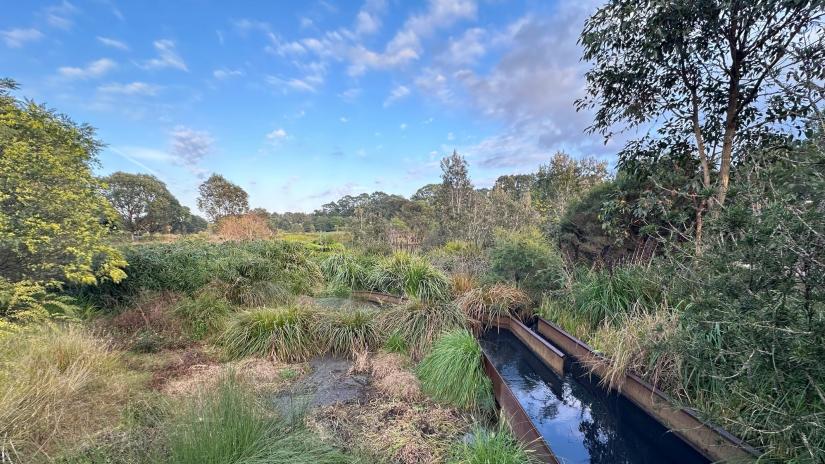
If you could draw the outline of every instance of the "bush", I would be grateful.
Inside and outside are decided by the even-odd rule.
[[[442,301],[448,299],[450,295],[450,283],[447,277],[428,262],[424,258],[404,252],[397,252],[390,257],[380,260],[373,271],[372,278],[373,286],[383,292],[415,298],[425,301]]]
[[[479,323],[483,326],[488,326],[497,318],[512,315],[521,318],[531,303],[530,297],[524,292],[514,287],[501,283],[483,287],[475,288],[462,295],[455,301],[470,319]]]
[[[235,313],[229,320],[221,340],[229,355],[236,358],[251,355],[270,356],[276,360],[286,362],[300,362],[305,361],[318,352],[318,345],[313,333],[312,325],[313,321],[312,314],[307,310],[291,306],[290,307],[258,308]]]
[[[538,232],[522,233],[510,233],[498,232],[494,245],[490,251],[491,274],[495,279],[513,282],[516,286],[529,294],[537,302],[544,294],[558,290],[562,287],[564,280],[564,263],[558,251],[544,240]]]
[[[52,317],[72,318],[79,313],[80,309],[75,299],[55,292],[43,284],[30,281],[12,282],[0,277],[0,339],[5,332],[14,332],[28,324],[43,322]]]
[[[482,364],[482,353],[480,345],[473,335],[465,329],[459,329],[442,334],[435,343],[431,351],[418,366],[417,373],[425,393],[437,401],[449,404],[463,409],[487,412],[492,410],[494,406],[491,381],[484,372]]]
[[[201,291],[194,297],[188,297],[181,300],[175,307],[175,314],[180,318],[188,333],[194,340],[200,340],[211,334],[219,333],[232,309],[228,301],[215,291],[206,289]]]
[[[370,268],[375,264],[346,252],[330,254],[321,264],[321,268],[328,282],[335,286],[343,287],[351,290],[367,290],[370,286]]]
[[[110,343],[75,325],[32,327],[11,337],[0,338],[0,436],[5,450],[16,450],[22,463],[49,457],[56,450],[66,451],[94,434],[109,429],[116,425],[127,399],[131,380],[118,355],[110,350]]]
[[[271,237],[273,233],[268,224],[267,219],[259,215],[250,213],[234,216],[229,216],[221,218],[217,223],[215,232],[217,236],[225,240],[250,240],[267,239]]]
[[[429,303],[418,301],[412,301],[405,305],[399,305],[381,313],[381,329],[386,333],[397,334],[403,338],[412,358],[420,359],[429,348],[433,342],[442,332],[464,327],[468,324],[466,317],[454,303]]]
[[[282,463],[341,464],[354,462],[351,458],[325,444],[302,426],[300,415],[290,414],[275,417],[268,411],[229,374],[213,391],[204,393],[192,400],[181,415],[170,424],[167,439],[168,458],[160,460],[180,464],[224,464],[243,463],[278,464]]]
[[[317,337],[320,341],[331,353],[354,358],[357,353],[362,353],[375,347],[378,343],[380,337],[375,319],[375,312],[367,309],[354,309],[350,310],[326,311],[320,315],[317,327]]]
[[[478,426],[473,429],[471,439],[462,442],[461,446],[457,447],[448,461],[449,464],[525,464],[538,462],[511,434],[504,423],[500,422],[499,429],[494,431]]]

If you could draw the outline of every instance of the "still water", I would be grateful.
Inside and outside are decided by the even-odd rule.
[[[581,367],[574,363],[567,363],[565,376],[560,377],[550,369],[510,332],[491,330],[482,337],[482,345],[489,358],[521,404],[560,462],[567,464],[578,463],[609,464],[620,463],[672,463],[676,464],[705,463],[710,462],[625,398],[599,386],[595,377],[591,378]]]

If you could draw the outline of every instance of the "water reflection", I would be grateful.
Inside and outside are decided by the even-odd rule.
[[[489,357],[560,461],[567,463],[704,463],[708,461],[674,435],[669,433],[659,424],[621,396],[608,393],[575,364],[567,365],[569,372],[560,378],[551,370],[509,331],[490,331],[482,338],[482,344]]]

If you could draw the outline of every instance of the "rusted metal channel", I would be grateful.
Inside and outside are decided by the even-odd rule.
[[[739,462],[752,462],[759,454],[757,450],[718,426],[702,420],[692,409],[676,407],[669,397],[661,391],[630,372],[612,388],[617,391],[678,436],[697,451],[712,461]],[[609,366],[609,360],[595,352],[590,346],[549,321],[539,318],[537,330],[554,345],[583,364],[593,367],[594,373],[603,379]]]
[[[558,464],[558,461],[541,435],[538,431],[522,406],[513,393],[503,380],[501,376],[493,364],[489,359],[486,353],[483,353],[483,363],[485,372],[492,382],[494,394],[508,425],[514,436],[533,452],[535,457],[544,462]]]
[[[493,324],[500,328],[505,328],[509,330],[550,368],[560,376],[564,376],[564,368],[565,354],[526,326],[519,320],[511,316],[499,317]]]

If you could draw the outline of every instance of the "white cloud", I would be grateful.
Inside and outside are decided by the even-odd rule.
[[[472,28],[465,31],[463,35],[456,39],[451,38],[448,45],[444,51],[438,56],[437,60],[443,65],[449,67],[454,67],[467,66],[476,63],[478,59],[485,55],[487,50],[484,41],[486,37],[486,31],[480,28]]]
[[[163,39],[159,40],[156,40],[153,44],[159,56],[157,57],[146,61],[143,66],[144,68],[151,69],[172,68],[184,71],[188,71],[187,65],[178,53],[176,49],[176,45],[174,41],[167,39]]]
[[[350,88],[346,90],[339,95],[342,99],[348,102],[354,101],[360,96],[362,92],[362,88],[357,88],[353,87],[355,88]]]
[[[58,73],[65,78],[76,79],[89,79],[103,76],[117,66],[115,62],[107,58],[103,58],[89,63],[84,67],[61,67],[58,69]]]
[[[135,81],[130,83],[111,83],[98,87],[98,91],[108,94],[129,95],[133,95],[154,96],[159,92],[160,88],[159,86],[142,82]]]
[[[212,136],[206,131],[195,130],[185,126],[177,126],[171,133],[171,152],[184,164],[190,166],[194,166],[208,154],[212,151],[214,143]]]
[[[288,91],[309,92],[316,93],[316,88],[310,81],[296,78],[282,78],[275,76],[267,76],[265,80],[269,84],[280,89],[285,93]]]
[[[0,36],[8,47],[13,48],[17,48],[21,47],[27,43],[37,41],[43,38],[44,36],[39,30],[32,28],[14,28],[0,31]]]
[[[239,77],[244,75],[244,71],[239,69],[233,69],[224,68],[220,69],[213,70],[213,77],[219,80],[223,80],[235,77]]]
[[[97,41],[106,46],[122,50],[129,50],[129,46],[125,43],[119,40],[107,37],[97,36]]]
[[[360,35],[366,35],[375,33],[379,30],[381,23],[379,19],[371,13],[361,10],[358,14],[356,20],[356,33]]]
[[[343,117],[343,116],[339,118],[339,121],[342,123],[346,123],[350,120],[346,117]]]
[[[267,134],[266,138],[271,141],[276,141],[285,139],[288,135],[286,131],[281,128],[279,128],[274,130]]]
[[[52,26],[60,29],[69,30],[73,25],[72,17],[78,10],[74,5],[65,0],[63,0],[60,4],[47,7],[43,10],[47,23]]]
[[[407,129],[408,125],[405,123],[401,123],[399,127],[402,131]]]
[[[453,133],[452,132],[448,132],[447,136],[447,140],[449,141],[453,141],[455,138]]]
[[[387,107],[399,100],[404,98],[410,94],[409,88],[403,85],[399,85],[392,90],[389,95],[385,100],[383,104],[384,107]]]

